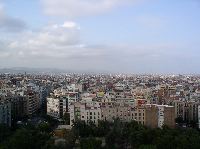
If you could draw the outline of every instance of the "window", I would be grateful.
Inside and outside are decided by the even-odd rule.
[[[90,115],[92,115],[92,112],[90,112]]]

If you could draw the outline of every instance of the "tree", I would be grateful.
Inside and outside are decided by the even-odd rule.
[[[81,147],[81,149],[100,149],[101,147],[102,141],[100,140],[98,140],[94,138],[83,138],[85,139],[81,139],[80,143]]]
[[[158,148],[154,145],[142,145],[138,148],[141,149],[156,149]]]
[[[1,143],[7,139],[11,134],[11,131],[9,127],[5,125],[2,125],[1,123],[0,128],[0,143]]]
[[[45,133],[41,133],[37,130],[35,129],[31,129],[21,128],[23,129],[18,129],[9,139],[4,145],[4,148],[7,149],[33,149],[37,148],[39,149],[43,147],[50,138],[50,135]]]
[[[51,132],[51,128],[49,124],[50,123],[48,123],[42,122],[44,123],[40,123],[37,128],[40,132],[49,133]]]

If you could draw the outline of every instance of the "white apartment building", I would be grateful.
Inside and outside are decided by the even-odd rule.
[[[70,107],[71,103],[76,102],[79,100],[79,92],[75,92],[78,91],[74,89],[76,89],[75,86],[67,86],[67,88],[59,88],[54,90],[53,92],[54,92],[52,96],[53,96],[57,97],[62,96],[67,98],[67,109],[68,107],[67,111],[69,111],[69,105]]]
[[[162,127],[164,124],[164,107],[166,106],[162,105],[158,105],[157,108],[158,106],[158,127],[161,128],[162,128]]]
[[[60,117],[59,102],[59,98],[47,98],[47,115],[51,116],[55,118],[59,118]]]
[[[65,113],[68,112],[67,99],[65,96],[58,96],[56,97],[57,96],[53,97],[47,98],[47,115],[51,116],[57,119],[62,118]]]

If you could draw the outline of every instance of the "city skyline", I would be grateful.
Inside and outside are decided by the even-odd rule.
[[[198,28],[200,25],[200,8],[200,3],[196,0],[179,0],[175,1],[151,0],[100,0],[96,1],[88,0],[34,0],[27,1],[23,0],[0,0],[0,68],[24,67],[37,68],[53,68],[82,71],[90,70],[99,72],[100,71],[132,73],[200,73],[198,68],[200,65],[199,61],[200,31]]]

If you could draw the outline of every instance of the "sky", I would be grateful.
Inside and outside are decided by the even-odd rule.
[[[0,68],[24,67],[35,68],[56,68],[68,70],[82,71],[131,73],[200,73],[200,0],[102,0],[0,0]]]

